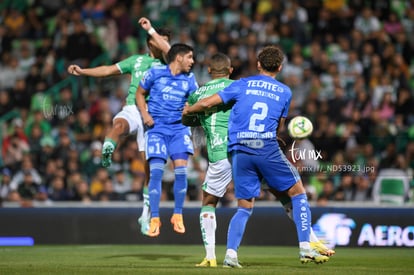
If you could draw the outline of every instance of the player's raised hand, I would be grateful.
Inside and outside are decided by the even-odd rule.
[[[68,73],[69,73],[73,75],[79,76],[82,75],[81,71],[83,70],[77,65],[70,65],[70,67],[69,65],[67,69]]]
[[[145,17],[141,17],[138,21],[138,22],[141,26],[143,29],[147,31],[151,29],[152,27],[150,20]]]

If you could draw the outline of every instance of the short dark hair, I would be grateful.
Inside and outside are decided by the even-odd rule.
[[[165,28],[155,28],[156,32],[161,36],[166,36],[168,39],[169,42],[171,39],[171,31],[169,29]],[[149,44],[150,39],[151,41],[152,36],[148,34],[147,35],[146,42],[148,46]]]
[[[222,74],[226,75],[230,74],[231,62],[230,58],[226,55],[222,53],[215,53],[211,58],[209,64],[210,69],[212,74]]]
[[[258,57],[258,61],[263,69],[266,71],[271,72],[276,72],[282,64],[284,59],[284,54],[282,50],[279,47],[275,46],[266,46],[259,52]]]
[[[193,48],[190,46],[186,44],[181,43],[177,43],[173,45],[172,45],[167,55],[167,62],[170,63],[175,59],[177,55],[182,55],[186,54],[190,52],[194,52]]]

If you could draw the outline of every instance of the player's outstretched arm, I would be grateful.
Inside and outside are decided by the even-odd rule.
[[[185,116],[204,111],[210,108],[223,103],[222,99],[219,95],[215,94],[214,95],[204,98],[193,105],[189,106],[187,103],[184,107],[182,115]]]
[[[121,74],[121,73],[118,68],[115,64],[111,65],[97,66],[99,67],[89,68],[81,68],[80,66],[71,64],[73,65],[68,66],[67,70],[70,74],[78,76],[102,77],[104,77]]]
[[[162,36],[158,34],[154,28],[152,26],[150,20],[145,17],[141,17],[138,21],[138,22],[144,30],[145,30],[152,36],[154,40],[156,45],[155,46],[161,50],[164,54],[167,54],[171,46],[170,45]]]

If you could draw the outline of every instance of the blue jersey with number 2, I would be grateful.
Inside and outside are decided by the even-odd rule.
[[[287,117],[289,107],[292,95],[290,88],[284,84],[271,77],[262,75],[257,75],[238,80],[234,82],[226,88],[218,93],[224,103],[234,102],[229,121],[229,138],[228,151],[239,150],[253,154],[260,155],[279,148],[276,135],[276,130],[281,117]]]

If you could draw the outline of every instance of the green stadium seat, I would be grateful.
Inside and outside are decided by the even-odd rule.
[[[382,169],[379,173],[374,185],[373,189],[373,193],[374,201],[381,204],[392,204],[401,205],[409,200],[410,188],[410,180],[407,174],[403,170],[397,169]]]

